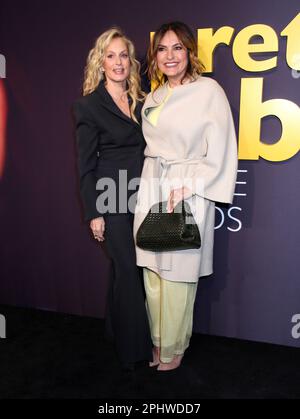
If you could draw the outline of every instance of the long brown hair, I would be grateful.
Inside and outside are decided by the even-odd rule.
[[[173,31],[177,36],[180,41],[187,50],[188,54],[188,63],[186,72],[181,81],[182,84],[184,78],[188,75],[195,80],[200,75],[201,75],[205,68],[197,56],[197,45],[196,40],[189,26],[182,22],[178,21],[162,24],[156,31],[150,43],[147,54],[148,68],[147,70],[149,79],[155,83],[155,90],[167,81],[167,77],[159,71],[156,58],[159,44],[164,35],[169,31]]]

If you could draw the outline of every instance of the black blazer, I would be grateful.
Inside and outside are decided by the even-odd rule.
[[[122,187],[119,182],[119,170],[127,170],[127,186],[130,179],[140,177],[143,164],[145,143],[141,126],[126,115],[119,109],[106,89],[102,80],[94,92],[82,97],[73,104],[73,111],[76,123],[76,139],[78,154],[78,164],[81,195],[84,207],[85,222],[105,214],[103,212],[99,213],[96,207],[96,201],[100,191],[96,191],[96,182],[103,177],[109,177],[115,181],[118,198],[120,187],[125,188],[122,179]],[[141,113],[142,103],[138,102],[135,112],[137,119],[141,124]],[[136,190],[128,191],[128,199]],[[117,198],[117,213],[119,213],[119,202]]]

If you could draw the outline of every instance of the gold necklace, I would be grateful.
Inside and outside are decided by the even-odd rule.
[[[118,101],[123,102],[125,103],[128,102],[128,98],[126,96],[126,100],[124,95],[125,94],[123,94],[119,97],[118,98],[112,95],[111,95],[114,100],[120,102]],[[124,98],[122,98],[123,96],[124,96]]]
[[[128,99],[126,94],[126,100],[125,97],[125,92],[122,93],[121,96],[118,97],[118,98],[111,93],[108,89],[106,85],[105,87],[106,89],[110,95],[113,99],[113,100],[118,102],[118,101],[126,103],[127,101],[128,103]],[[122,99],[122,96],[124,96],[124,99]]]

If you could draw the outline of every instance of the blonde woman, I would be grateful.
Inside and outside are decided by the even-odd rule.
[[[133,236],[133,206],[135,189],[131,186],[128,190],[129,181],[139,177],[142,169],[145,144],[140,123],[140,115],[144,93],[140,90],[139,64],[135,57],[134,45],[118,28],[112,28],[100,35],[88,56],[83,87],[83,97],[74,103],[81,197],[83,202],[85,216],[95,240],[103,243],[111,260],[111,278],[107,306],[106,324],[108,335],[114,339],[117,353],[124,369],[132,369],[137,361],[152,360],[151,339],[145,305],[142,273],[136,265],[136,257]]]
[[[158,201],[167,201],[167,208],[170,213],[183,198],[189,203],[200,232],[202,244],[200,249],[196,249],[164,252],[151,252],[137,248],[137,262],[139,266],[145,267],[144,274],[148,314],[154,347],[153,352],[154,359],[150,366],[158,366],[158,370],[163,371],[175,369],[180,365],[185,351],[188,347],[192,332],[194,304],[199,277],[209,275],[213,272],[213,253],[215,201],[232,203],[237,171],[237,148],[235,130],[229,103],[222,87],[213,79],[202,76],[203,67],[197,57],[197,45],[192,32],[188,26],[181,22],[173,22],[163,25],[156,31],[148,53],[149,78],[156,82],[156,89],[147,96],[142,112],[143,131],[147,145],[135,220],[136,233],[151,206]]]

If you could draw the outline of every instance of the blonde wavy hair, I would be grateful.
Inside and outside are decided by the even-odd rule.
[[[162,38],[168,31],[172,31],[175,33],[182,44],[187,49],[188,55],[188,63],[186,72],[181,80],[181,84],[187,75],[191,77],[193,81],[204,72],[205,67],[199,59],[197,55],[197,44],[194,36],[190,28],[183,22],[176,21],[161,25],[155,33],[151,41],[148,49],[147,58],[148,66],[147,70],[149,79],[153,82],[155,86],[154,91],[161,86],[167,81],[167,77],[158,69],[156,55],[157,57],[158,48]]]
[[[132,100],[130,107],[131,117],[137,122],[134,112],[138,101],[143,101],[145,97],[145,93],[141,89],[140,68],[140,64],[135,57],[135,49],[133,44],[124,34],[120,28],[116,27],[112,27],[100,35],[96,40],[94,46],[90,51],[88,55],[86,66],[84,70],[83,95],[86,95],[93,92],[97,87],[101,80],[105,79],[105,74],[100,71],[104,61],[107,48],[112,40],[116,38],[121,38],[125,43],[127,47],[130,63],[130,72],[127,81],[127,87],[126,94],[128,94]]]

